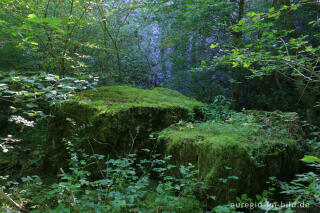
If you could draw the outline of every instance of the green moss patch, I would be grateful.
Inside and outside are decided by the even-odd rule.
[[[94,90],[88,90],[76,94],[73,101],[64,104],[57,108],[50,123],[49,138],[49,144],[50,162],[53,167],[59,167],[61,163],[67,157],[67,151],[70,147],[70,141],[77,148],[83,148],[91,153],[102,154],[111,157],[117,157],[124,154],[133,153],[142,148],[149,148],[153,146],[152,140],[149,140],[150,132],[159,131],[168,126],[181,120],[188,120],[191,114],[196,113],[203,104],[193,99],[188,98],[175,91],[163,88],[158,88],[151,90],[147,90],[121,86],[111,86],[109,87],[101,87]],[[75,133],[77,138],[73,140]]]
[[[121,111],[127,110],[134,107],[155,107],[160,109],[163,108],[172,108],[177,107],[185,109],[189,111],[193,111],[195,107],[205,106],[204,104],[197,101],[193,99],[188,98],[179,93],[179,92],[164,88],[156,88],[152,90],[145,90],[136,88],[121,86],[112,86],[108,87],[101,87],[94,90],[89,90],[79,93],[75,98],[76,103],[84,104],[97,109],[101,113],[117,113]]]
[[[216,196],[216,203],[222,204],[228,201],[232,201],[243,193],[253,197],[266,188],[266,182],[270,176],[274,176],[288,178],[298,170],[299,166],[299,160],[302,155],[302,151],[299,139],[291,134],[290,130],[281,125],[268,127],[257,120],[260,119],[250,113],[246,115],[239,114],[225,123],[184,123],[176,124],[162,131],[159,136],[159,143],[162,145],[166,155],[172,155],[172,163],[176,165],[186,165],[190,163],[194,164],[199,170],[199,177],[204,180],[209,195]],[[173,171],[173,175],[178,175],[178,171]]]

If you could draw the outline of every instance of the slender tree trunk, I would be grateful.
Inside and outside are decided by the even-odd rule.
[[[193,34],[190,40],[190,62],[193,67],[196,64],[197,60],[197,39]]]
[[[63,51],[61,56],[60,69],[60,75],[64,77],[66,73],[65,65],[65,61],[66,57],[67,49],[70,37],[71,37],[70,26],[70,24],[69,23],[73,13],[74,0],[71,0],[71,3],[70,8],[68,21],[67,26],[67,34],[64,42]]]
[[[117,62],[119,77],[119,82],[122,83],[123,83],[123,78],[121,66],[120,50],[119,50],[117,42],[115,40],[114,45],[114,47],[116,52]]]
[[[105,70],[107,77],[107,84],[110,85],[111,85],[111,79],[109,63],[109,54],[107,50],[108,45],[107,42],[107,25],[106,20],[101,21],[103,22],[103,28],[104,45],[105,61]]]
[[[237,68],[232,70],[232,77],[234,81],[232,85],[232,108],[236,110],[240,108],[239,103],[240,94],[242,77],[242,70],[241,68]],[[242,46],[242,40],[243,32],[241,31],[238,32],[232,31],[233,41],[235,46],[240,47]],[[241,0],[237,1],[238,5],[238,12],[237,10],[238,15],[236,21],[236,23],[240,21],[243,18],[244,14],[245,0]]]

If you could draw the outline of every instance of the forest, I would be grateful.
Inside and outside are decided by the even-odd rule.
[[[320,0],[0,0],[0,212],[61,213],[97,212],[168,213],[230,213],[250,212],[320,213]]]

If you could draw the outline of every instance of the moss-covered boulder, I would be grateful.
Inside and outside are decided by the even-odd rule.
[[[207,191],[206,194],[216,196],[215,204],[219,204],[234,200],[238,196],[242,194],[246,194],[254,198],[256,194],[261,193],[263,189],[266,189],[266,182],[270,176],[289,178],[299,169],[299,160],[302,156],[303,149],[300,141],[298,135],[291,133],[292,129],[288,128],[286,122],[290,123],[294,121],[286,118],[294,118],[296,114],[289,114],[277,112],[281,114],[282,118],[282,122],[274,115],[277,119],[272,119],[270,113],[265,113],[265,118],[263,119],[263,112],[259,112],[259,116],[253,112],[239,113],[224,123],[184,123],[176,124],[162,131],[159,136],[159,142],[165,151],[165,155],[172,155],[172,163],[176,165],[186,165],[190,162],[199,169],[199,176],[204,180]],[[272,124],[276,124],[270,126],[265,123],[269,119]],[[173,175],[178,175],[178,171],[173,171]]]
[[[151,148],[153,145],[149,139],[150,132],[159,131],[180,120],[188,120],[191,114],[197,114],[199,108],[205,104],[184,96],[178,92],[163,88],[156,88],[152,90],[148,90],[122,86],[110,86],[108,87],[101,87],[94,90],[88,90],[76,94],[72,101],[63,104],[56,109],[53,117],[50,122],[48,142],[49,151],[49,160],[53,168],[61,166],[61,161],[68,157],[67,150],[70,146],[70,141],[77,149],[82,148],[88,151],[113,157],[134,152],[142,148]]]

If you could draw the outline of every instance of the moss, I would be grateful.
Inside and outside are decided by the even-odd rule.
[[[172,163],[178,165],[186,165],[190,163],[194,164],[199,170],[200,174],[200,178],[204,180],[208,193],[217,197],[215,204],[221,204],[234,199],[244,193],[252,197],[261,192],[266,186],[266,182],[270,176],[275,176],[288,178],[298,170],[299,166],[299,160],[302,154],[301,150],[300,141],[295,137],[288,136],[287,131],[282,129],[284,126],[279,126],[267,128],[263,125],[252,120],[252,115],[241,115],[237,122],[229,123],[200,123],[194,124],[188,123],[176,124],[162,131],[159,136],[159,142],[165,151],[165,155],[172,155]],[[173,175],[178,176],[178,171],[173,171]],[[254,120],[258,119],[253,116]]]
[[[94,90],[89,90],[79,93],[75,98],[76,102],[85,104],[95,108],[99,110],[99,113],[115,113],[135,107],[139,107],[174,108],[178,107],[186,109],[192,111],[195,107],[199,107],[205,105],[193,99],[188,98],[179,93],[179,92],[164,88],[156,88],[152,90],[145,90],[136,88],[121,86],[111,86],[109,87],[101,87]]]
[[[196,112],[198,108],[205,105],[195,100],[188,98],[175,91],[163,88],[158,88],[151,90],[136,89],[131,87],[117,86],[101,87],[94,90],[88,90],[76,94],[73,101],[64,104],[57,108],[54,114],[54,118],[50,120],[49,140],[48,138],[49,146],[48,153],[52,155],[49,160],[53,168],[62,166],[61,165],[68,156],[66,149],[70,146],[64,144],[63,140],[73,142],[76,149],[84,149],[88,152],[106,155],[110,157],[117,157],[124,154],[133,153],[142,148],[152,148],[154,144],[149,139],[150,132],[159,131],[180,120],[188,120],[190,117],[190,113]],[[76,134],[77,139],[73,141],[72,136]]]

